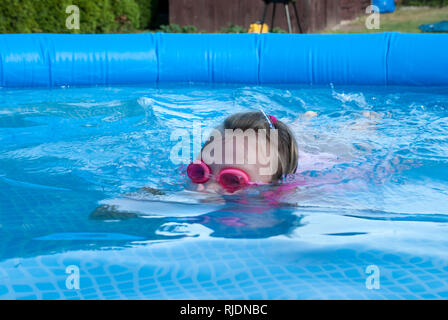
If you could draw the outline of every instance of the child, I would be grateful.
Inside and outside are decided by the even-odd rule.
[[[290,192],[294,192],[298,186],[306,185],[308,187],[335,184],[335,189],[344,178],[361,176],[359,172],[349,173],[347,169],[344,175],[339,173],[327,174],[322,178],[306,175],[307,171],[321,171],[332,167],[340,162],[337,155],[326,153],[313,154],[300,150],[300,158],[296,138],[288,126],[274,117],[266,115],[262,112],[247,112],[232,115],[214,130],[195,161],[188,166],[187,174],[191,181],[197,185],[197,191],[210,192],[218,197],[202,193],[203,197],[196,203],[202,206],[193,208],[194,214],[185,206],[191,206],[180,202],[177,207],[172,203],[163,203],[163,192],[150,188],[143,188],[140,192],[147,201],[142,202],[140,198],[127,195],[125,199],[115,199],[102,201],[103,205],[92,213],[91,218],[108,219],[122,219],[150,215],[170,217],[185,211],[185,217],[196,216],[195,221],[203,224],[215,230],[222,224],[227,228],[260,226],[259,220],[248,219],[247,214],[255,212],[270,215],[272,210],[284,203],[282,197]],[[236,203],[224,195],[235,194],[253,185],[274,185],[285,180],[288,182],[272,188],[261,188],[262,204],[255,202],[256,198],[239,198]],[[308,120],[316,116],[316,113],[307,113],[302,116],[302,120]],[[188,193],[188,197],[199,197],[200,193]],[[215,207],[203,206],[210,201]],[[269,226],[277,226],[276,221]],[[268,168],[274,170],[262,170]]]
[[[252,185],[263,185],[279,182],[288,175],[296,173],[298,162],[298,147],[294,135],[286,124],[278,120],[273,116],[267,116],[263,111],[255,112],[237,113],[227,118],[222,125],[215,129],[208,141],[204,145],[197,159],[187,167],[187,174],[193,183],[198,184],[197,191],[214,192],[230,194],[240,191]]]

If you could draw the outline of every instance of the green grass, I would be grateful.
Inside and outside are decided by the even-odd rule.
[[[380,29],[374,29],[370,30],[365,27],[366,15],[361,16],[354,20],[346,24],[339,25],[337,28],[327,29],[320,33],[361,33],[384,32],[397,32],[420,33],[418,25],[437,22],[444,20],[448,20],[448,6],[444,7],[406,7],[402,6],[397,8],[395,12],[386,14],[381,14],[380,19]]]

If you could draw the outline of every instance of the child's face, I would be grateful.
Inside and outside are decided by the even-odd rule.
[[[215,157],[214,161],[209,159],[203,149],[202,159],[210,168],[213,176],[210,180],[203,184],[198,184],[197,191],[230,194],[217,182],[216,178],[218,174],[222,169],[229,168],[236,168],[245,171],[249,176],[251,182],[267,184],[272,182],[272,174],[266,172],[269,167],[270,158],[265,149],[269,150],[269,142],[263,144],[258,141],[254,142],[244,138],[244,143],[237,144],[237,139],[226,139],[224,138],[214,141],[214,148],[221,147],[222,153],[221,159]],[[226,150],[232,150],[233,152],[226,158]],[[258,152],[261,147],[264,151],[262,152]]]

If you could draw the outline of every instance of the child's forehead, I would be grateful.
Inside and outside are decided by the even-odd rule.
[[[227,167],[237,168],[245,171],[251,175],[257,175],[261,168],[270,167],[270,163],[277,160],[277,152],[269,145],[269,140],[257,135],[255,131],[249,132],[240,130],[236,130],[231,134],[219,134],[213,137],[203,148],[201,154],[201,158],[215,173]]]
[[[248,131],[235,130],[233,133],[223,134],[225,135],[217,136],[213,141],[220,142],[227,144],[232,144],[238,143],[238,146],[242,145],[243,142],[246,147],[255,147],[260,144],[269,144],[269,140],[266,135],[260,134],[252,130]]]
[[[244,154],[244,158],[247,160],[248,156],[256,154],[258,158],[259,157],[263,157],[264,160],[267,155],[267,150],[269,150],[269,141],[250,137],[250,138],[241,135],[231,138],[226,138],[224,137],[211,141],[207,147],[208,150],[213,149],[215,153],[219,148],[222,155],[228,157],[226,158],[239,157],[239,158]]]

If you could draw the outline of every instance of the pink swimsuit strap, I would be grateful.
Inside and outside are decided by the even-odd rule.
[[[278,201],[281,195],[288,191],[293,190],[300,186],[304,186],[307,182],[305,180],[301,180],[299,181],[295,181],[283,184],[274,190],[267,191],[263,193],[264,198],[269,202],[272,203],[278,203]]]

